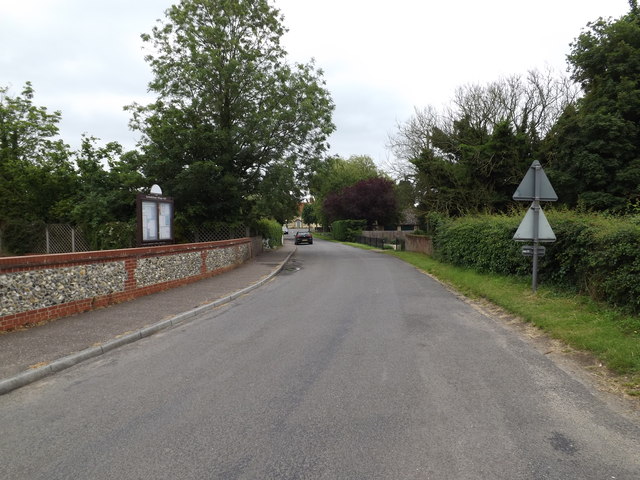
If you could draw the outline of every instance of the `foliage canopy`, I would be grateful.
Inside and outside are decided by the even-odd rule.
[[[370,227],[376,224],[383,226],[397,222],[398,212],[394,182],[388,179],[378,177],[359,181],[354,185],[344,188],[338,192],[331,193],[324,199],[323,209],[329,221],[342,220],[365,220]]]
[[[144,182],[137,166],[136,152],[123,153],[121,146],[114,141],[101,147],[93,137],[82,137],[80,149],[74,151],[58,137],[58,124],[62,118],[60,112],[49,113],[46,107],[40,107],[34,104],[35,91],[28,81],[20,95],[11,95],[8,88],[0,88],[0,203],[3,207],[0,212],[0,234],[3,238],[3,249],[15,253],[29,253],[40,226],[46,223],[61,223],[72,222],[83,227],[92,248],[97,249],[108,244],[112,246],[132,246],[111,243],[104,231],[105,226],[114,222],[130,222],[135,216],[135,195]]]
[[[453,107],[440,113],[431,107],[416,111],[410,120],[399,126],[397,134],[390,138],[389,145],[398,158],[406,162],[394,172],[401,180],[413,182],[415,199],[424,211],[437,211],[459,216],[480,211],[502,212],[509,208],[511,197],[527,167],[538,155],[543,135],[550,130],[566,105],[571,104],[576,92],[566,79],[554,77],[552,72],[531,71],[526,77],[513,76],[483,85],[469,85],[458,89],[455,94]]]
[[[355,184],[360,181],[379,177],[382,175],[371,158],[365,155],[354,155],[346,159],[336,156],[326,158],[317,165],[316,170],[310,178],[309,187],[310,193],[315,201],[314,206],[316,219],[325,224],[331,223],[332,219],[324,209],[324,202],[327,197],[332,194],[336,194],[342,190]]]
[[[631,12],[619,19],[600,19],[589,24],[587,29],[571,44],[572,49],[568,58],[573,79],[581,85],[585,95],[575,104],[567,108],[548,138],[547,147],[547,158],[551,167],[549,175],[563,193],[564,201],[571,206],[578,206],[591,210],[624,213],[640,199],[640,17],[635,2],[631,2]]]
[[[258,197],[264,193],[258,185],[271,176],[281,177],[285,168],[301,182],[327,149],[326,140],[334,128],[331,119],[333,103],[322,79],[322,73],[313,63],[288,65],[280,40],[285,31],[280,13],[265,0],[183,0],[166,11],[166,19],[141,38],[151,46],[151,53],[146,57],[155,77],[148,87],[157,95],[157,101],[147,106],[133,105],[129,107],[133,114],[132,126],[143,133],[142,147],[146,157],[142,166],[145,175],[163,186],[166,192],[176,198],[176,208],[190,222],[224,221],[232,222],[250,215]]]
[[[31,83],[27,82],[19,95],[14,96],[10,95],[8,88],[0,88],[0,205],[0,227],[10,221],[32,221],[38,219],[51,222],[61,210],[59,203],[71,196],[75,186],[74,170],[69,160],[68,146],[58,139],[58,126],[61,116],[60,112],[49,113],[46,107],[37,107],[33,102],[35,93]]]

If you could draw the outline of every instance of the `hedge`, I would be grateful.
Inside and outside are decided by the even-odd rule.
[[[253,225],[254,230],[266,240],[270,249],[278,246],[282,246],[282,237],[283,233],[281,224],[275,220],[261,219],[256,221],[254,227]]]
[[[366,225],[366,220],[338,220],[331,223],[332,235],[335,240],[342,241],[347,241],[351,242],[355,241],[356,237],[359,236]]]
[[[548,210],[545,214],[557,237],[557,242],[546,244],[546,255],[539,260],[539,281],[570,288],[634,313],[640,313],[640,223],[637,218],[615,218],[592,214],[579,214],[574,212]],[[440,260],[479,271],[510,275],[531,275],[531,259],[521,255],[522,242],[515,242],[512,238],[525,213],[519,212],[512,215],[479,215],[453,219],[435,215],[428,216],[429,232],[433,236],[434,254]]]
[[[0,245],[1,249],[0,254],[18,255],[22,255],[33,252],[38,242],[38,240],[44,238],[44,233],[46,226],[44,222],[40,221],[34,222],[27,220],[15,219],[17,220],[10,220],[4,224],[0,230]]]

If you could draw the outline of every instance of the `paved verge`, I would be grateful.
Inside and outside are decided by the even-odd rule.
[[[191,284],[142,297],[131,301],[53,321],[36,327],[0,334],[0,395],[8,392],[73,365],[192,318],[205,311],[226,303],[262,285],[282,270],[297,247],[286,241],[285,246],[277,250],[270,250],[229,272]]]

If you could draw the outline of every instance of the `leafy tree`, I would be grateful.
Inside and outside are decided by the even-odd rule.
[[[330,223],[336,220],[365,220],[370,227],[375,224],[382,225],[393,223],[397,220],[398,214],[394,182],[384,178],[372,178],[366,180],[362,180],[351,186],[345,188],[340,191],[329,194],[324,201],[323,207]]]
[[[155,76],[148,88],[157,95],[157,101],[147,106],[132,105],[132,126],[144,133],[141,144],[144,154],[143,171],[148,178],[162,186],[166,193],[175,197],[176,209],[191,223],[246,220],[260,194],[260,183],[281,177],[283,170],[294,166],[299,181],[303,180],[326,150],[326,139],[334,128],[331,119],[333,103],[322,79],[322,73],[313,63],[288,65],[280,40],[285,31],[280,13],[265,0],[183,0],[166,11],[166,19],[141,38],[151,46],[151,52],[146,58]]]
[[[5,162],[11,159],[39,164],[48,160],[52,151],[64,151],[65,147],[60,140],[53,140],[59,133],[58,124],[61,119],[61,113],[57,111],[48,114],[47,108],[33,105],[33,99],[35,92],[30,82],[26,82],[21,95],[14,97],[9,96],[9,88],[0,88],[0,161]]]
[[[380,177],[381,173],[371,158],[365,155],[358,156],[354,155],[348,159],[344,159],[338,156],[330,157],[323,160],[316,168],[316,172],[310,177],[309,188],[310,192],[315,201],[314,207],[317,220],[327,225],[328,217],[324,210],[324,200],[332,193],[336,193],[347,187],[351,186],[362,180]]]
[[[572,206],[578,205],[590,210],[605,210],[616,213],[623,213],[640,198],[640,18],[636,2],[630,1],[631,9],[627,15],[615,20],[602,18],[588,24],[588,28],[571,45],[572,49],[568,59],[573,79],[581,85],[584,93],[575,106],[568,107],[546,140],[547,159],[550,165],[549,175],[562,201]]]
[[[296,181],[295,172],[292,167],[283,163],[279,163],[274,165],[267,171],[258,187],[258,197],[256,201],[256,217],[271,218],[276,219],[280,225],[296,215],[301,195],[301,190],[298,182]]]
[[[352,185],[362,180],[379,177],[381,173],[376,166],[371,157],[364,155],[354,155],[348,159],[344,159],[338,156],[329,157],[325,159],[316,167],[316,171],[312,176],[310,182],[310,193],[317,199],[321,199],[325,197],[330,193],[339,191],[344,188]]]
[[[407,178],[401,178],[396,183],[396,196],[400,210],[408,209],[413,210],[416,205],[416,192],[414,184]]]
[[[318,218],[316,214],[315,205],[314,203],[306,203],[303,207],[301,216],[303,222],[309,226],[312,224],[318,224]]]
[[[67,215],[63,206],[73,194],[76,184],[76,175],[69,158],[68,146],[56,138],[59,132],[58,125],[61,118],[60,112],[49,113],[45,107],[39,107],[33,104],[34,90],[31,83],[27,82],[20,95],[10,96],[8,88],[0,88],[0,205],[0,227],[10,221],[28,222],[38,220],[50,222],[64,220]]]
[[[527,135],[515,133],[508,121],[498,122],[490,133],[485,129],[474,128],[466,117],[454,122],[453,130],[449,133],[437,128],[433,130],[431,137],[432,148],[426,150],[417,158],[412,161],[417,170],[416,179],[420,204],[424,210],[444,212],[453,215],[459,215],[486,210],[493,211],[505,211],[511,201],[511,197],[531,160],[533,148],[528,140]]]
[[[127,224],[123,237],[131,237],[135,226],[135,195],[146,182],[139,171],[140,162],[138,152],[123,153],[121,145],[114,142],[98,148],[96,138],[83,136],[81,148],[73,153],[62,140],[56,138],[61,115],[58,111],[50,115],[46,108],[33,105],[34,91],[31,84],[27,82],[20,96],[11,96],[6,88],[0,89],[0,203],[4,206],[0,212],[0,230],[8,231],[3,246],[15,253],[24,253],[30,250],[29,241],[34,239],[34,224],[65,222],[73,222],[84,227],[90,242],[94,248],[131,246],[113,241],[114,221]]]
[[[126,247],[134,233],[136,213],[135,209],[136,195],[145,184],[145,180],[137,168],[139,161],[139,153],[135,152],[123,153],[121,145],[116,142],[111,142],[101,147],[97,145],[97,139],[93,137],[83,137],[81,147],[74,155],[78,170],[79,182],[75,197],[69,209],[71,217],[75,223],[83,227],[93,249]],[[124,244],[118,239],[124,235]],[[112,236],[119,237],[115,240]],[[127,226],[115,224],[127,224]]]
[[[511,202],[511,197],[527,167],[540,151],[540,138],[546,134],[564,109],[575,98],[575,91],[565,78],[555,78],[551,72],[530,71],[526,78],[514,76],[484,85],[470,85],[456,89],[451,109],[439,113],[432,107],[417,111],[410,120],[399,126],[398,133],[389,139],[389,146],[401,162],[391,168],[397,178],[414,184],[415,201],[426,211],[437,211],[457,215],[480,211],[504,211]]]

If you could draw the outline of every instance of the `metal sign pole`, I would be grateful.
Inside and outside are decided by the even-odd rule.
[[[534,166],[535,173],[534,180],[534,191],[533,212],[534,216],[533,235],[533,243],[534,247],[533,252],[533,257],[532,288],[533,293],[537,293],[538,277],[538,262],[539,232],[540,202],[541,172],[541,165],[539,164]]]
[[[537,290],[538,278],[538,263],[539,231],[539,215],[540,207],[538,201],[534,201],[533,204],[534,223],[533,228],[533,234],[534,238],[533,240],[532,283],[532,290],[535,294]]]
[[[535,295],[538,284],[538,270],[539,258],[545,255],[545,248],[540,246],[540,242],[552,242],[556,240],[555,234],[548,223],[540,205],[540,201],[556,201],[558,198],[543,170],[540,162],[534,160],[513,196],[514,201],[533,201],[524,218],[513,237],[517,241],[532,241],[534,245],[522,247],[522,255],[531,256],[533,261],[532,270],[532,290]]]

